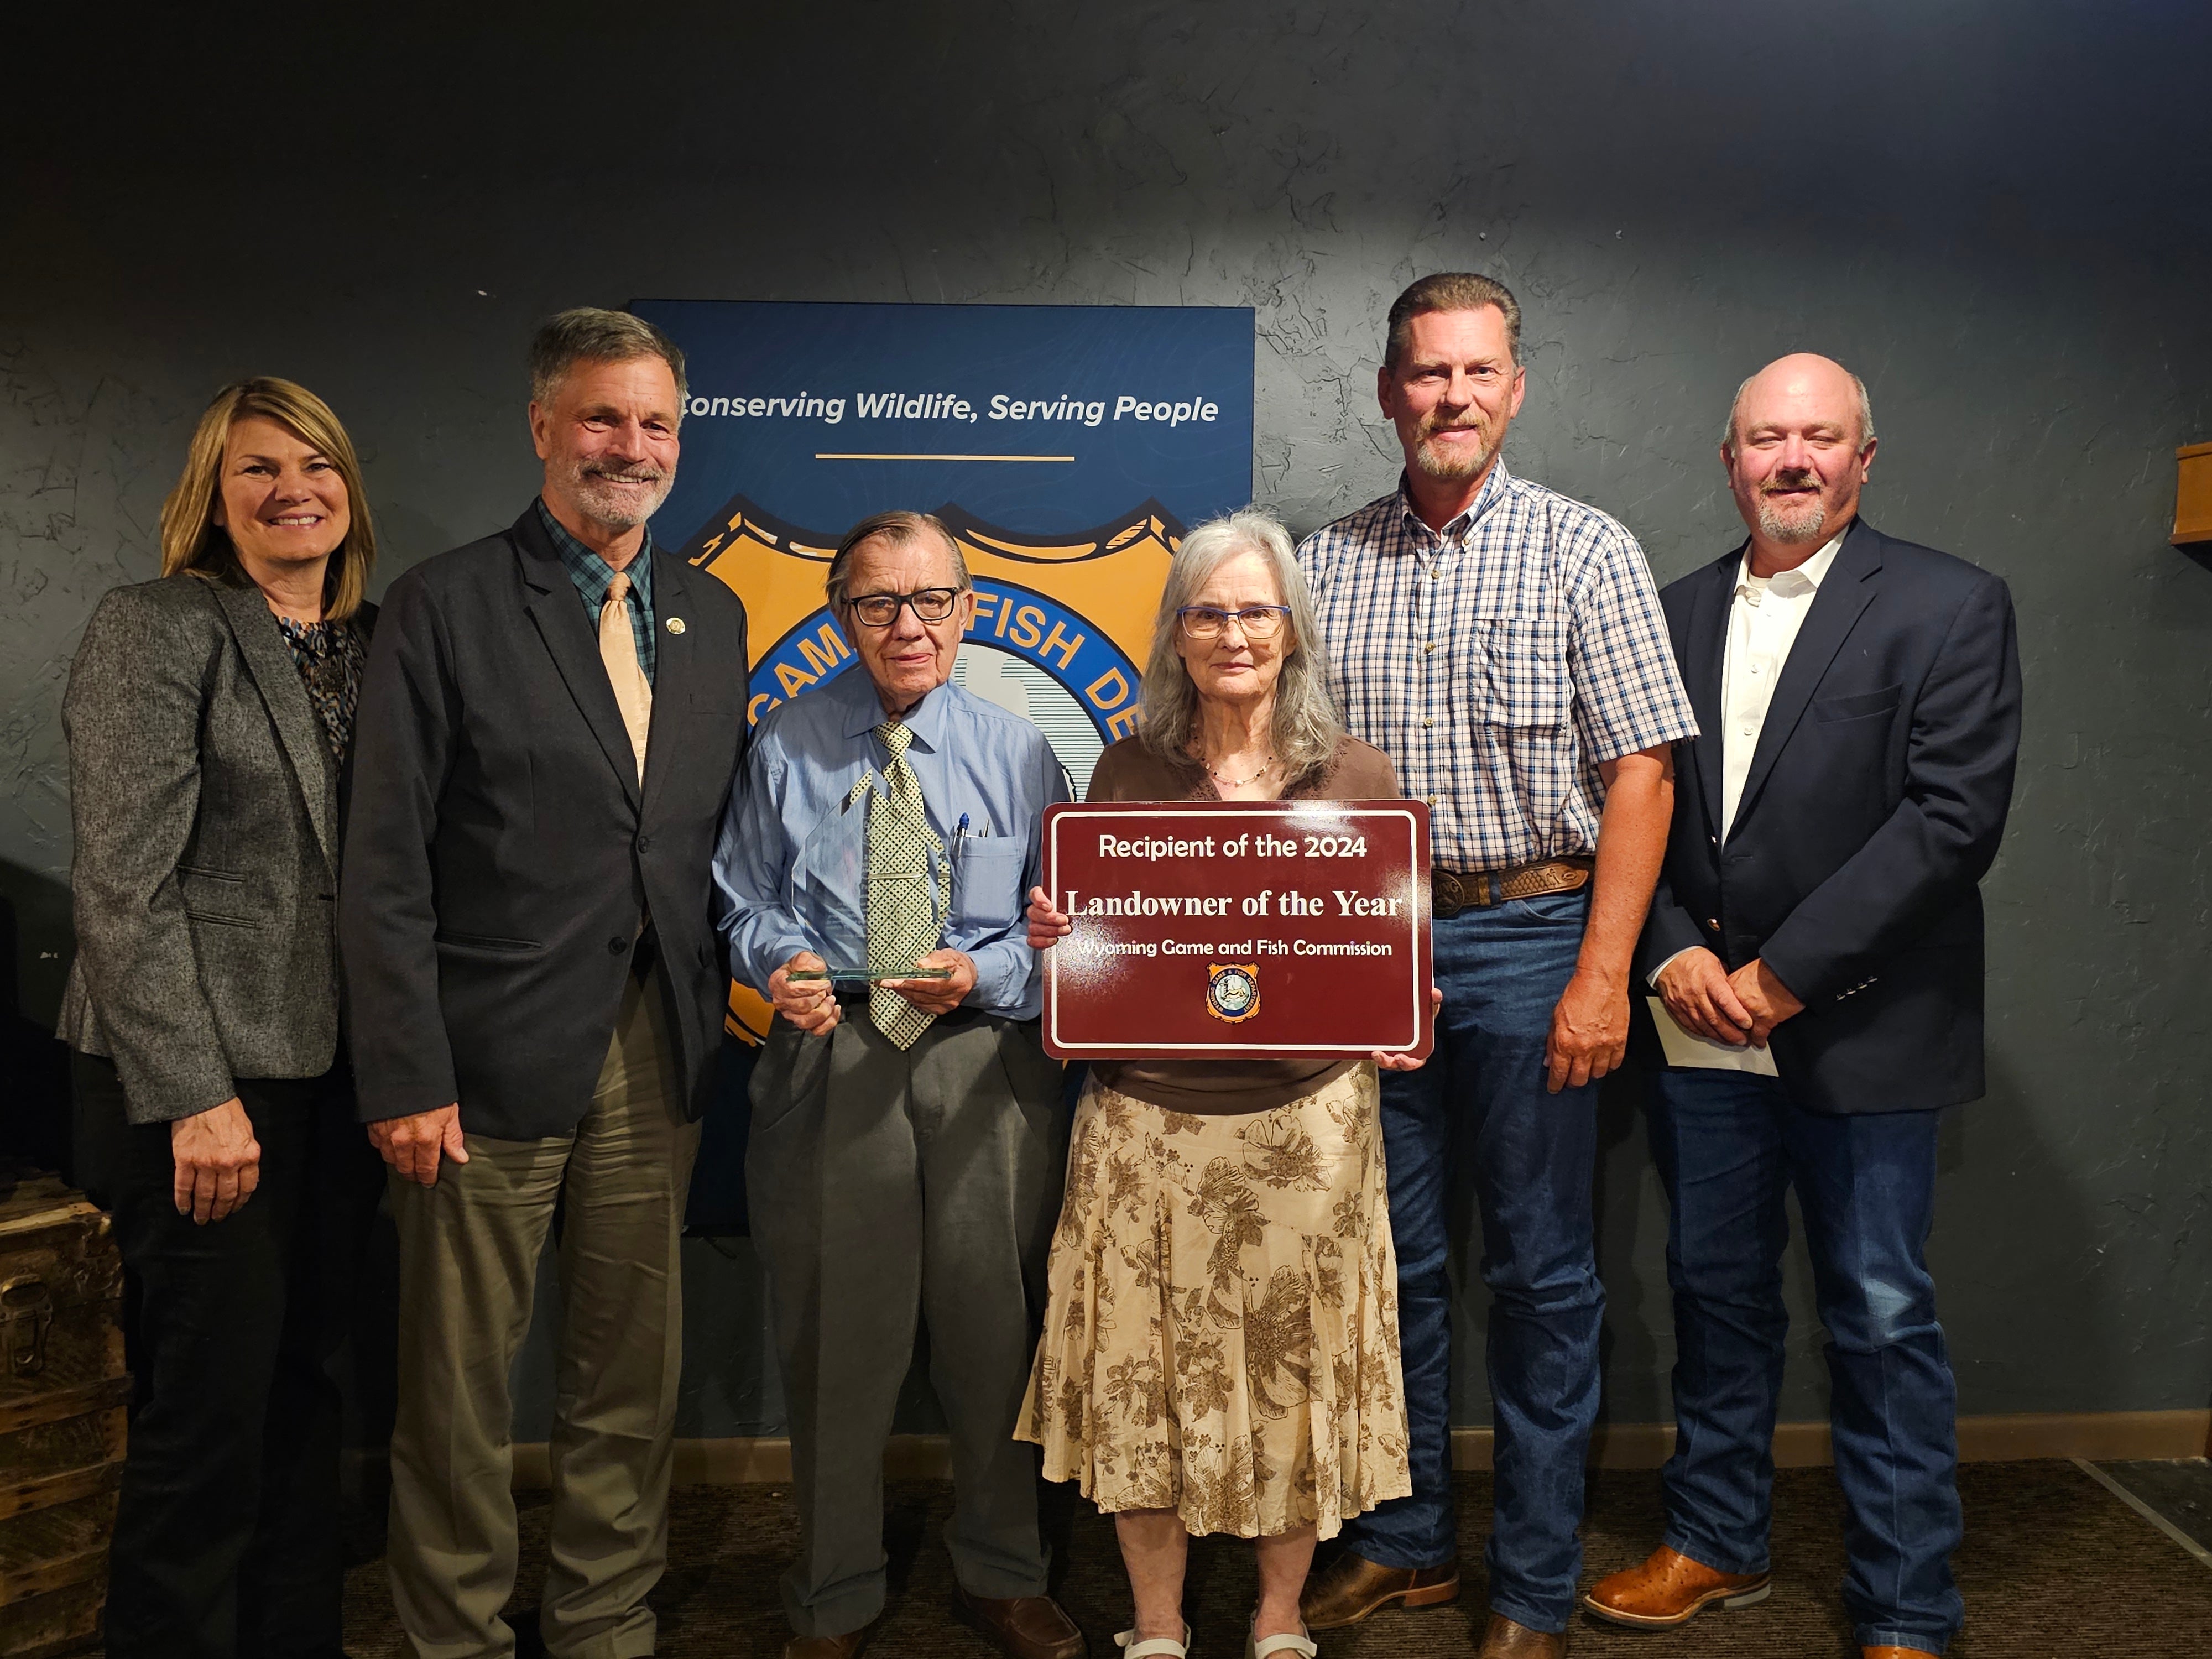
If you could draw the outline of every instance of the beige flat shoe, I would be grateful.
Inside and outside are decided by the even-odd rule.
[[[1123,1650],[1123,1659],[1152,1659],[1156,1656],[1160,1659],[1186,1659],[1192,1632],[1186,1622],[1182,1638],[1180,1642],[1169,1638],[1152,1638],[1138,1641],[1134,1629],[1117,1633],[1114,1638],[1115,1644]]]
[[[1296,1654],[1298,1659],[1316,1659],[1317,1646],[1310,1638],[1310,1632],[1302,1634],[1278,1633],[1263,1638],[1251,1635],[1249,1626],[1246,1659],[1268,1659],[1269,1656],[1279,1653]]]

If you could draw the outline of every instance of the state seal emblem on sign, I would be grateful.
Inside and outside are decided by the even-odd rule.
[[[1256,963],[1239,964],[1210,964],[1208,968],[1207,1010],[1212,1015],[1229,1024],[1240,1023],[1257,1014],[1260,1000]]]

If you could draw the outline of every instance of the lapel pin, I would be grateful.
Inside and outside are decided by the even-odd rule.
[[[685,622],[679,617],[672,617],[667,619],[666,624],[667,631],[673,635],[682,635],[685,630]]]

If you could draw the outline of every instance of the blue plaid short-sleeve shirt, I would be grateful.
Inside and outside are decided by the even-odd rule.
[[[1391,757],[1406,794],[1430,801],[1434,863],[1460,872],[1495,870],[1540,859],[1594,854],[1603,796],[1600,763],[1698,733],[1649,568],[1637,541],[1610,516],[1510,473],[1500,460],[1467,511],[1435,532],[1421,521],[1403,488],[1315,532],[1297,550],[1328,656],[1332,685],[1352,732]]]

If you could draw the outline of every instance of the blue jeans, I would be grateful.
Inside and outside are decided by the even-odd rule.
[[[1434,925],[1434,976],[1443,994],[1436,1053],[1419,1072],[1382,1074],[1381,1109],[1400,1281],[1400,1322],[1413,1491],[1345,1525],[1349,1547],[1370,1561],[1396,1567],[1435,1566],[1457,1559],[1449,1451],[1450,1310],[1448,1218],[1458,1176],[1470,1176],[1483,1222],[1481,1275],[1492,1297],[1486,1355],[1495,1429],[1495,1518],[1486,1552],[1492,1608],[1536,1631],[1563,1632],[1572,1607],[1578,1573],[1586,1448],[1599,1401],[1599,1334],[1604,1299],[1594,1260],[1592,1207],[1596,1086],[1546,1092],[1544,1053],[1553,1008],[1572,972],[1589,908],[1586,890],[1468,910]]]
[[[1955,1478],[1955,1391],[1923,1251],[1932,1218],[1938,1114],[1931,1110],[1825,1116],[1799,1109],[1779,1081],[1729,1072],[1665,1069],[1655,1074],[1649,1103],[1652,1149],[1671,1204],[1668,1253],[1679,1353],[1673,1379],[1678,1440],[1662,1474],[1668,1547],[1723,1572],[1767,1571],[1774,1429],[1787,1324],[1780,1262],[1788,1237],[1784,1189],[1796,1187],[1814,1273],[1817,1305],[1827,1334],[1835,1471],[1844,1498],[1848,1565],[1842,1591],[1860,1644],[1943,1651],[1963,1615],[1948,1561],[1962,1533]]]

